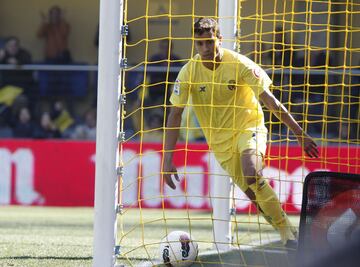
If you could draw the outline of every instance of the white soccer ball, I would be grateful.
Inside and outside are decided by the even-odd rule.
[[[169,264],[174,267],[185,267],[189,266],[193,264],[198,254],[198,245],[192,238],[189,233],[182,231],[173,231],[166,236],[161,242],[160,247],[160,259],[162,263]]]

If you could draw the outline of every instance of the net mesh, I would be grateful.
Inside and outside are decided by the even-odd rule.
[[[154,264],[159,257],[158,249],[161,239],[171,231],[183,230],[195,236],[200,252],[211,250],[214,244],[213,224],[215,220],[211,211],[211,194],[214,176],[223,176],[214,167],[214,158],[204,142],[204,137],[191,106],[187,106],[183,114],[178,145],[175,150],[175,161],[181,181],[175,192],[162,184],[160,170],[163,163],[164,133],[169,112],[169,100],[179,69],[196,53],[192,31],[193,23],[196,18],[207,16],[217,19],[234,19],[218,17],[219,0],[125,0],[124,22],[129,28],[129,35],[124,37],[124,56],[128,61],[129,67],[122,72],[122,94],[126,96],[127,104],[122,106],[121,128],[125,133],[125,141],[120,144],[120,164],[125,172],[119,176],[120,231],[118,237],[121,248],[119,259],[121,263],[134,266],[145,261]],[[224,39],[222,43],[236,43],[236,49],[260,65],[273,81],[272,92],[281,101],[307,133],[314,137],[320,147],[321,155],[319,159],[308,159],[297,145],[295,136],[271,113],[264,109],[268,138],[265,174],[287,212],[295,214],[291,219],[296,226],[301,205],[303,180],[308,172],[318,169],[358,173],[359,169],[358,158],[359,131],[360,39],[360,4],[353,0],[343,1],[289,1],[270,0],[243,1],[237,0],[238,15],[235,19],[237,32],[233,39]],[[257,216],[255,208],[238,188],[233,188],[232,238],[235,248],[265,246],[279,237],[261,216]],[[233,266],[250,266],[255,263],[241,251],[235,256],[225,255],[212,260],[216,263],[235,262]],[[207,259],[200,258],[197,263],[205,267]],[[265,266],[270,265],[265,260],[256,264]],[[281,249],[281,245],[275,242],[274,248]]]

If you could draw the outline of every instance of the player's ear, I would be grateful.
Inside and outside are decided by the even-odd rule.
[[[218,37],[219,43],[221,46],[222,42],[222,37],[221,33]]]
[[[222,45],[223,36],[220,34],[218,37],[219,46],[220,45]]]

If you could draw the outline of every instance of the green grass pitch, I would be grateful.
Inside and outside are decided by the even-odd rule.
[[[79,267],[92,265],[93,222],[93,208],[54,208],[32,207],[2,206],[0,210],[0,266],[29,267],[70,266]],[[150,210],[128,209],[123,215],[119,216],[118,235],[121,240],[121,253],[117,262],[129,266],[136,266],[147,261],[155,261],[158,256],[159,243],[168,231],[183,230],[193,234],[199,245],[199,253],[206,253],[211,251],[213,245],[212,240],[212,219],[210,213],[198,211],[170,210]],[[237,233],[234,237],[237,244],[255,246],[268,243],[278,238],[277,234],[261,220],[254,216],[242,215],[236,217]],[[298,217],[292,217],[294,224],[298,225]]]

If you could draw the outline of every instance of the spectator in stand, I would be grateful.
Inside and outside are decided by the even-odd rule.
[[[53,106],[53,108],[50,114],[51,118],[54,123],[56,127],[60,132],[62,138],[71,138],[71,137],[76,126],[75,120],[74,119],[66,107],[65,103],[61,101],[56,101]]]
[[[4,49],[0,49],[0,64],[7,64],[11,65],[18,66],[26,64],[31,64],[32,62],[31,54],[28,51],[21,47],[20,40],[16,37],[12,36],[6,39]],[[32,73],[31,71],[19,70],[3,70],[1,73],[2,78],[2,82],[0,87],[7,85],[11,85],[19,87],[26,90],[24,91],[29,94],[29,90],[32,89],[33,84]]]
[[[73,139],[84,140],[96,140],[96,111],[95,109],[91,109],[86,112],[85,117],[85,123],[76,126],[72,136]]]
[[[125,87],[126,103],[125,108],[126,114],[132,114],[124,120],[125,126],[125,133],[127,137],[131,136],[140,130],[141,124],[141,112],[140,105],[141,107],[141,102],[140,98],[142,94],[144,78],[142,73],[132,70],[125,72]]]
[[[0,116],[0,139],[3,138],[12,138],[13,136],[13,131],[11,127],[8,124],[4,116]]]
[[[339,132],[339,136],[340,142],[346,143],[350,141],[351,137],[350,126],[349,128],[349,123],[348,123],[342,122],[344,123],[340,123]]]
[[[14,128],[16,123],[18,120],[18,116],[22,108],[29,108],[30,105],[29,100],[27,97],[21,94],[14,99],[12,103],[1,115],[4,115],[4,117],[7,121],[8,124],[13,128]]]
[[[57,138],[61,138],[61,135],[59,131],[56,126],[51,119],[50,113],[48,112],[43,112],[41,115],[39,124],[36,129],[34,135],[34,137],[40,139]]]
[[[277,26],[275,29],[273,45],[271,52],[267,53],[270,60],[270,64],[274,65],[276,67],[285,67],[294,66],[298,67],[303,65],[297,51],[295,50],[295,46],[292,51],[291,46],[291,39],[288,32],[284,30],[282,26]]]
[[[49,9],[48,16],[43,13],[41,13],[42,22],[37,33],[37,37],[45,39],[45,59],[47,63],[52,64],[67,64],[72,63],[71,54],[68,48],[68,41],[70,30],[70,26],[63,17],[63,12],[59,6],[53,6]]]
[[[275,30],[274,38],[273,47],[272,51],[268,54],[270,60],[270,64],[276,68],[281,70],[285,68],[287,71],[292,66],[300,66],[301,64],[296,51],[291,50],[291,45],[289,39],[288,34],[281,26],[277,26]],[[282,73],[274,75],[274,85],[283,87],[285,85],[287,86],[289,83],[289,77],[288,73]],[[282,101],[286,101],[289,99],[284,99]]]
[[[147,107],[151,107],[145,114],[145,120],[150,121],[153,113],[158,114],[163,117],[167,117],[163,114],[166,112],[166,107],[163,105],[169,105],[169,97],[172,91],[172,86],[175,81],[177,76],[177,72],[172,72],[169,68],[178,66],[182,65],[179,62],[180,58],[173,53],[173,47],[171,44],[171,40],[167,39],[164,39],[159,42],[159,51],[150,58],[150,67],[164,67],[168,70],[162,70],[155,72],[151,72],[147,73],[148,77],[148,85],[146,88],[144,106]]]
[[[166,82],[172,83],[176,80],[177,72],[171,72],[167,73],[167,71],[161,71],[157,72],[153,72],[149,73],[149,83],[150,83],[147,100],[148,105],[162,105],[168,103],[169,96],[171,92],[170,86],[166,89]],[[159,42],[159,51],[150,58],[151,66],[162,67],[173,67],[182,65],[179,62],[180,59],[177,55],[173,53],[173,47],[169,39],[164,39]]]
[[[8,64],[17,65],[30,64],[31,62],[31,56],[29,52],[21,47],[20,44],[20,40],[16,37],[12,36],[6,39],[4,49],[0,49],[0,60],[1,64]]]
[[[290,102],[297,98],[301,98],[302,95],[293,91],[293,86],[295,82],[301,78],[291,73],[291,68],[297,66],[301,65],[297,52],[291,49],[291,43],[289,35],[287,31],[281,26],[277,26],[275,29],[273,44],[270,52],[266,53],[275,72],[273,75],[273,93],[277,99],[284,104],[284,105],[288,110],[290,108],[289,103]],[[272,131],[277,135],[280,136],[283,130],[280,126],[279,120],[274,116],[270,115],[266,110],[266,117],[271,116],[271,121],[276,122],[272,127],[273,127]],[[292,79],[290,79],[290,74],[292,74]]]
[[[360,62],[359,60],[357,67],[356,65],[353,71],[352,70],[352,75],[349,77],[350,81],[349,90],[350,90],[349,94],[350,100],[349,99],[350,105],[350,111],[349,109],[350,114],[348,116],[351,120],[350,130],[352,139],[360,139],[360,128],[359,130],[360,125],[359,121],[360,117],[360,89],[359,91],[360,85]]]
[[[18,113],[17,120],[15,123],[14,132],[14,137],[19,138],[33,138],[34,136],[34,132],[35,128],[32,119],[30,110],[26,107],[22,107],[19,111]]]
[[[0,49],[3,48],[3,47],[5,43],[5,38],[4,38],[0,36]]]
[[[332,117],[339,117],[339,114],[337,114],[337,108],[333,106],[331,109],[326,109],[324,103],[326,90],[328,90],[329,94],[327,97],[329,102],[336,102],[341,101],[340,99],[336,100],[336,93],[332,91],[337,89],[335,85],[337,82],[332,79],[337,77],[330,75],[326,74],[328,68],[335,65],[334,60],[330,53],[323,50],[310,51],[310,58],[311,62],[310,71],[311,69],[309,80],[310,87],[308,88],[309,94],[309,100],[310,104],[308,110],[308,115],[307,119],[309,123],[308,128],[309,132],[314,136],[321,136],[321,134],[324,130],[322,120],[326,119],[327,121],[327,116]],[[338,129],[329,133],[338,135],[338,131],[339,125],[330,128]]]
[[[163,141],[163,118],[162,114],[157,114],[159,113],[152,112],[149,116],[149,117],[145,126],[145,130],[143,136],[143,142],[151,142],[162,143]]]

